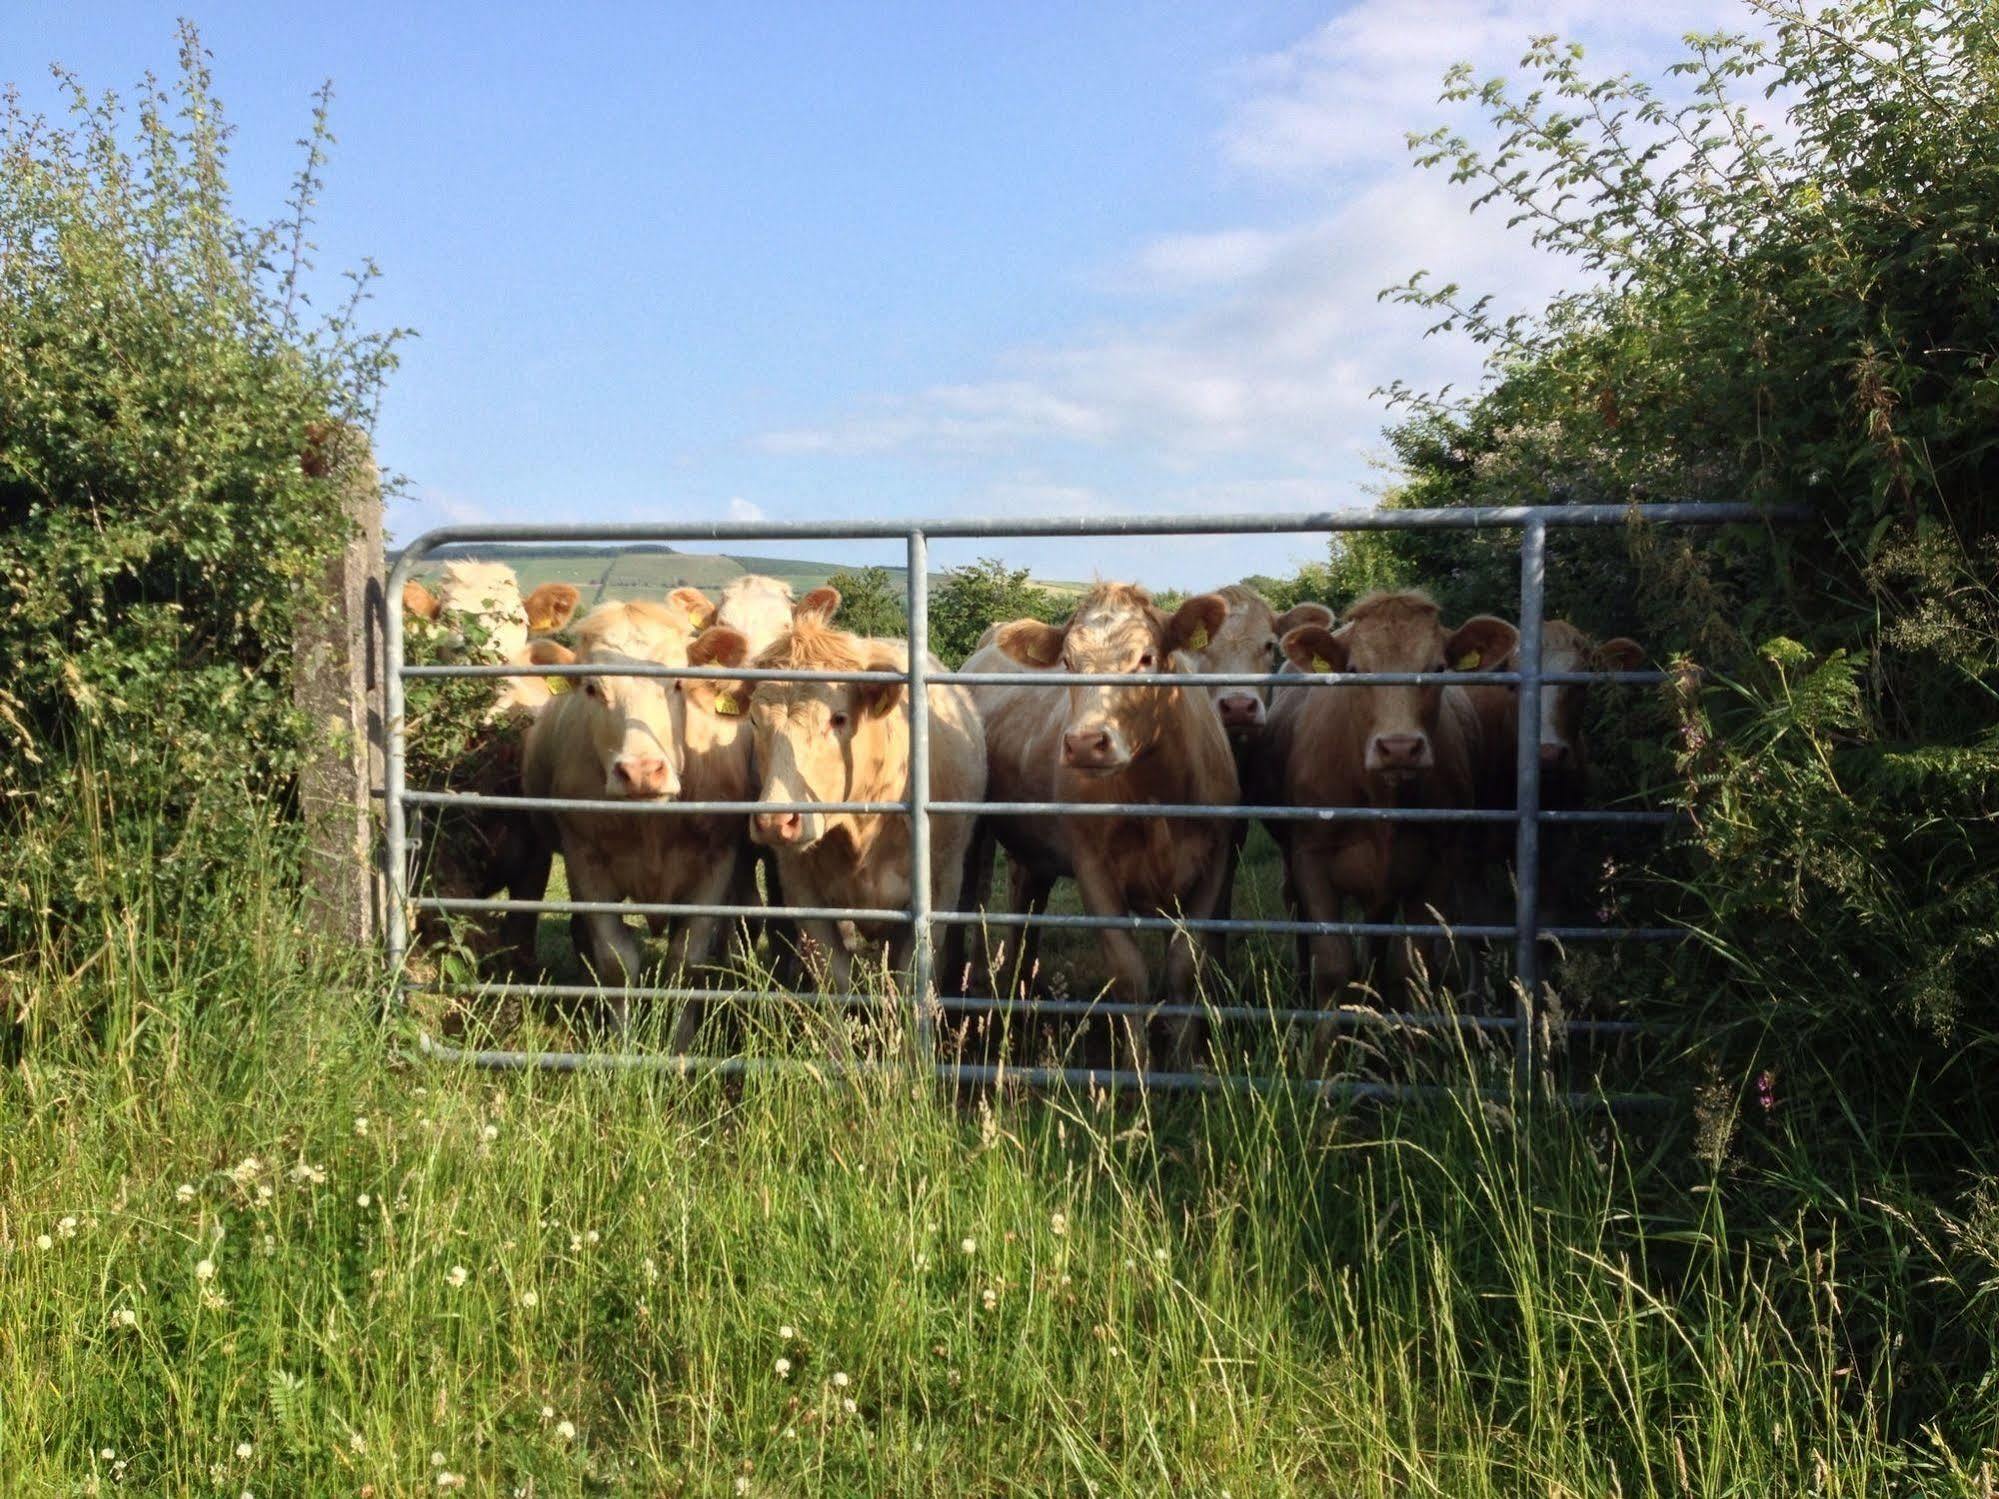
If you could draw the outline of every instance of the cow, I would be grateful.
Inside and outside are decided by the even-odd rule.
[[[1238,582],[1212,591],[1228,605],[1222,625],[1210,634],[1196,636],[1173,654],[1179,668],[1191,673],[1275,673],[1285,661],[1278,644],[1291,630],[1313,623],[1330,628],[1335,622],[1334,610],[1318,602],[1301,602],[1280,614],[1255,590]],[[1266,725],[1269,688],[1246,685],[1210,686],[1219,716],[1242,765],[1244,751]]]
[[[910,779],[907,689],[903,684],[761,681],[750,698],[750,717],[762,804],[906,800]],[[752,817],[751,837],[775,853],[785,900],[796,905],[889,909],[907,907],[911,890],[911,832],[907,817],[893,813],[860,814],[809,810],[758,810]],[[800,600],[787,631],[754,660],[759,669],[907,671],[906,643],[860,637],[831,626],[840,595],[821,587]],[[947,683],[929,688],[929,795],[934,800],[979,801],[987,790],[986,742],[970,692]],[[933,910],[957,909],[976,817],[951,813],[930,817],[931,903]],[[853,957],[833,922],[805,920],[800,925],[828,957],[823,980],[832,992],[851,993]],[[891,969],[901,971],[910,961],[912,930],[901,922],[858,927],[859,939],[891,937]],[[963,928],[951,926],[942,945],[942,973],[956,973]],[[717,658],[730,665],[745,658],[733,648]],[[942,673],[944,664],[932,655],[931,668]]]
[[[1082,599],[1069,621],[1059,626],[1025,618],[1001,625],[965,669],[1022,671],[1023,683],[980,687],[975,698],[986,729],[993,801],[1114,802],[1230,806],[1240,801],[1235,761],[1212,694],[1175,685],[1172,657],[1217,634],[1228,614],[1228,602],[1214,593],[1191,597],[1169,616],[1135,585],[1100,582]],[[1055,878],[1074,875],[1089,914],[1210,918],[1220,905],[1234,832],[1229,820],[1086,814],[993,818],[992,831],[1015,865],[1014,910],[1032,913],[1042,908]],[[1141,1004],[1151,997],[1147,961],[1130,933],[1105,928],[1099,935],[1115,999]],[[1174,998],[1192,1000],[1205,943],[1182,929],[1170,938],[1167,975]],[[1132,674],[1137,680],[1112,686],[1072,685],[1061,691],[1030,685],[1033,672],[1057,668],[1073,672]],[[1175,1026],[1173,1048],[1184,1060],[1193,1030]]]
[[[469,628],[480,640],[472,655],[506,665],[550,664],[559,659],[547,646],[537,651],[534,637],[552,634],[568,623],[580,600],[580,590],[567,583],[545,583],[523,598],[515,571],[505,563],[458,559],[447,562],[436,594],[414,579],[405,582],[402,602],[406,613],[448,630],[446,654],[465,655]],[[520,711],[536,711],[552,695],[547,681],[531,675],[506,679],[501,683],[488,716],[496,722]]]
[[[1345,684],[1280,690],[1258,755],[1257,798],[1297,807],[1471,807],[1483,746],[1478,717],[1464,687],[1436,685]],[[1338,923],[1345,900],[1354,901],[1368,922],[1402,919],[1429,922],[1453,913],[1468,842],[1463,824],[1350,820],[1272,821],[1271,831],[1285,853],[1288,893],[1305,920]],[[1482,669],[1513,650],[1518,632],[1504,620],[1478,615],[1452,630],[1429,595],[1409,590],[1368,594],[1349,608],[1338,631],[1311,624],[1286,633],[1281,649],[1299,672],[1435,672]],[[1314,998],[1325,1009],[1347,998],[1357,968],[1353,943],[1345,936],[1318,933],[1306,943]],[[1392,967],[1403,980],[1413,978],[1413,955],[1398,943]],[[1323,1029],[1313,1048],[1321,1053],[1331,1035]]]
[[[750,792],[750,740],[745,728],[746,688],[729,681],[632,677],[610,671],[581,678],[576,690],[560,695],[538,716],[528,738],[523,778],[527,795],[640,803],[668,800],[743,801]],[[557,812],[551,819],[563,853],[572,897],[581,901],[719,905],[741,887],[747,849],[741,816],[726,814],[649,814],[577,810]],[[577,628],[585,665],[711,665],[721,661],[741,639],[732,632],[711,630],[690,639],[699,611],[670,603],[613,603],[593,611]],[[597,912],[582,919],[598,974],[621,984],[630,984],[640,968],[636,939],[619,915]],[[659,919],[655,930],[671,930],[667,971],[685,978],[706,961],[713,943],[716,918]],[[682,1008],[670,1044],[685,1050],[699,1023],[699,1011],[691,1005]],[[629,1014],[622,1000],[614,1008],[621,1028]]]
[[[1329,627],[1335,623],[1335,611],[1321,603],[1304,601],[1279,614],[1263,596],[1245,584],[1234,583],[1212,591],[1226,602],[1229,610],[1221,626],[1210,635],[1197,636],[1173,655],[1177,667],[1190,673],[1275,673],[1285,661],[1278,644],[1287,632],[1311,623]],[[1249,762],[1265,726],[1270,695],[1269,687],[1237,684],[1209,687],[1236,759],[1239,781],[1247,785],[1251,768]],[[1226,919],[1232,915],[1235,875],[1248,829],[1247,820],[1231,824],[1237,833],[1229,853],[1230,862],[1216,916]],[[1210,946],[1218,962],[1226,962],[1227,937],[1217,933]]]
[[[503,564],[448,563],[440,597],[415,580],[406,581],[401,602],[411,620],[447,633],[430,635],[444,658],[463,656],[466,638],[451,616],[476,620],[487,639],[480,656],[505,653],[506,665],[573,665],[575,654],[556,641],[529,637],[529,629],[559,629],[574,606],[578,592],[568,585],[545,585],[523,603],[512,571]],[[553,849],[525,814],[489,807],[449,806],[429,810],[418,833],[426,854],[420,881],[428,895],[486,900],[504,892],[514,900],[538,901],[546,891]],[[424,789],[464,791],[487,796],[508,796],[520,793],[523,736],[536,708],[568,684],[560,679],[521,677],[504,681],[463,752],[453,756],[443,780]],[[517,971],[529,975],[537,969],[535,914],[513,912],[474,923],[480,947],[498,947]],[[419,934],[428,942],[445,935],[445,922],[425,912]]]
[[[1589,765],[1584,722],[1588,691],[1586,683],[1543,684],[1540,694],[1539,774],[1541,807],[1548,810],[1577,810],[1585,806]],[[1477,807],[1512,811],[1517,807],[1518,689],[1509,685],[1479,685],[1466,688],[1480,723],[1483,747],[1479,765]],[[1635,641],[1622,636],[1598,643],[1566,620],[1552,619],[1543,624],[1542,669],[1545,673],[1639,669],[1644,663],[1644,649]],[[1570,895],[1575,885],[1574,842],[1553,826],[1542,829],[1541,892],[1550,905]],[[1516,845],[1513,827],[1495,828],[1486,853],[1489,864],[1510,869]],[[1517,670],[1517,650],[1483,668],[1496,671]]]
[[[794,606],[793,589],[777,578],[754,574],[745,574],[730,580],[722,589],[714,623],[734,629],[744,636],[752,659],[766,651],[790,627]]]

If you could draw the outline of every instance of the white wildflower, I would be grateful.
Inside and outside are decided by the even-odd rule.
[[[788,1358],[780,1356],[775,1361],[774,1368],[777,1375],[780,1379],[788,1379],[793,1365]]]
[[[790,1324],[783,1324],[778,1330],[778,1334],[781,1340],[789,1341],[796,1337],[795,1329]]]
[[[357,1195],[356,1201],[358,1206],[364,1209],[371,1207],[372,1199],[369,1193],[364,1192]]]
[[[354,1119],[353,1132],[358,1137],[366,1137],[369,1132],[369,1119],[365,1116],[358,1116]]]
[[[440,1451],[434,1450],[430,1456],[430,1463],[433,1468],[443,1468],[447,1460],[444,1454]]]
[[[192,1184],[184,1183],[176,1187],[175,1193],[176,1199],[184,1204],[193,1200],[196,1195],[196,1189]]]
[[[1052,1214],[1050,1220],[1051,1232],[1058,1237],[1066,1234],[1067,1224],[1066,1216],[1059,1211]]]
[[[557,1423],[555,1430],[557,1437],[565,1443],[573,1441],[578,1433],[572,1421],[565,1419]]]
[[[545,1421],[552,1420],[556,1414],[554,1409],[551,1405],[544,1404],[541,1408],[540,1412],[541,1418]]]
[[[857,1403],[851,1398],[845,1398],[842,1402],[842,1409],[844,1413],[851,1416],[857,1413]]]
[[[482,1139],[489,1143],[497,1140],[499,1133],[498,1127],[490,1123],[483,1127],[481,1134]]]
[[[960,1246],[962,1252],[968,1256],[974,1254],[977,1248],[977,1243],[975,1239],[969,1236],[962,1239]]]
[[[1168,1249],[1161,1247],[1156,1247],[1153,1252],[1153,1257],[1156,1262],[1162,1264],[1166,1263],[1170,1257]]]
[[[992,1288],[986,1288],[981,1292],[982,1302],[986,1310],[991,1310],[995,1308],[998,1300],[998,1292]]]
[[[248,1462],[254,1454],[254,1446],[246,1440],[238,1443],[234,1449],[236,1457],[240,1460]]]
[[[46,1233],[37,1235],[36,1244],[38,1249],[46,1251],[52,1249],[54,1245],[54,1241],[50,1235]]]
[[[463,1265],[454,1265],[448,1272],[446,1278],[449,1284],[454,1288],[459,1288],[464,1286],[469,1278],[469,1271]]]
[[[127,1307],[118,1309],[114,1316],[116,1321],[120,1326],[131,1328],[136,1326],[137,1319],[136,1310]]]
[[[199,1282],[207,1282],[215,1275],[215,1265],[211,1259],[204,1258],[195,1265],[194,1275]]]
[[[530,1289],[521,1293],[519,1300],[522,1307],[532,1309],[538,1305],[538,1293]]]
[[[835,1372],[832,1376],[831,1382],[837,1388],[846,1388],[850,1381],[848,1375],[843,1372]]]
[[[73,1238],[77,1232],[78,1224],[77,1218],[72,1215],[67,1215],[59,1220],[57,1227],[58,1235],[64,1238]]]

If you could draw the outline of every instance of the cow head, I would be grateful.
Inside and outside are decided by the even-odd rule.
[[[714,750],[734,743],[747,726],[751,697],[749,683],[714,679],[676,679],[671,685],[684,702],[683,729],[685,752],[692,761]],[[747,640],[740,631],[724,626],[711,626],[695,639],[688,649],[688,664],[695,667],[738,668],[752,657]]]
[[[715,622],[737,630],[745,636],[752,656],[758,655],[770,647],[789,625],[794,606],[793,591],[789,585],[775,578],[753,574],[745,574],[729,581],[722,590]]]
[[[1284,658],[1278,644],[1290,630],[1313,624],[1331,627],[1335,618],[1333,611],[1320,603],[1302,602],[1279,616],[1258,592],[1236,583],[1215,591],[1225,601],[1228,611],[1221,625],[1204,639],[1198,635],[1175,653],[1184,670],[1201,673],[1267,673],[1276,671]],[[1241,743],[1255,738],[1265,724],[1270,689],[1261,686],[1231,685],[1210,687],[1220,719],[1232,742]]]
[[[679,795],[685,764],[684,702],[677,679],[641,678],[606,673],[576,679],[575,688],[585,700],[582,712],[589,742],[604,773],[607,797],[657,800]],[[647,601],[607,603],[592,611],[575,629],[585,664],[620,664],[689,665],[690,634],[685,612]]]
[[[1170,656],[1212,640],[1228,615],[1228,602],[1214,593],[1189,598],[1170,616],[1155,606],[1143,588],[1124,584],[1099,584],[1084,598],[1066,625],[1051,625],[1032,620],[1017,620],[1000,627],[994,641],[1008,657],[1023,664],[1080,673],[1131,673],[1143,680],[1104,686],[1071,685],[1060,753],[1063,767],[1095,776],[1122,772],[1172,730],[1170,716],[1180,689],[1172,683]]]
[[[1541,716],[1539,755],[1544,774],[1580,776],[1585,766],[1584,721],[1588,689],[1584,683],[1545,684],[1540,692]],[[1644,651],[1635,641],[1622,636],[1598,644],[1565,620],[1547,620],[1543,626],[1542,671],[1550,673],[1637,669],[1643,665]],[[1510,669],[1517,663],[1513,654],[1496,669]]]
[[[1423,592],[1405,591],[1368,595],[1352,607],[1337,632],[1314,624],[1289,631],[1281,642],[1286,657],[1302,671],[1409,673],[1485,670],[1512,650],[1519,636],[1511,624],[1490,616],[1475,616],[1453,631],[1443,626],[1437,605]],[[1364,770],[1395,785],[1416,780],[1434,767],[1444,688],[1440,685],[1360,685],[1323,689],[1352,693],[1347,711],[1364,730]]]
[[[898,713],[906,697],[903,683],[765,682],[758,683],[749,703],[755,759],[762,773],[762,803],[815,803],[881,799],[902,794],[890,772],[899,754],[906,772],[907,737]],[[898,648],[833,629],[828,622],[840,599],[835,590],[820,588],[798,603],[789,631],[757,659],[758,667],[845,671],[905,669],[905,659]],[[765,845],[797,851],[813,848],[833,826],[834,816],[811,811],[773,811],[753,815],[752,838]]]

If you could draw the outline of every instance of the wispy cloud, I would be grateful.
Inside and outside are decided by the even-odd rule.
[[[1137,246],[1108,279],[1128,300],[1117,319],[1067,341],[1000,352],[983,377],[890,395],[819,425],[767,435],[764,449],[789,454],[993,456],[1079,446],[1189,470],[1221,458],[1251,457],[1305,474],[1323,474],[1333,456],[1345,467],[1377,441],[1385,409],[1373,393],[1397,378],[1428,387],[1476,379],[1479,351],[1424,339],[1425,318],[1377,296],[1419,268],[1498,295],[1503,303],[1531,309],[1575,274],[1505,227],[1503,213],[1469,214],[1470,192],[1409,165],[1406,137],[1445,118],[1440,79],[1452,62],[1468,59],[1481,74],[1514,68],[1533,34],[1554,31],[1586,42],[1596,71],[1633,68],[1655,77],[1685,33],[1743,21],[1736,0],[1685,0],[1649,7],[1595,0],[1561,3],[1364,0],[1283,51],[1247,61],[1228,79],[1234,100],[1216,141],[1218,159],[1291,207],[1276,222],[1162,234]]]

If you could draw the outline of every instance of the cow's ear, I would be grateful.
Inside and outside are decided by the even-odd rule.
[[[1305,625],[1287,632],[1279,643],[1282,653],[1301,671],[1310,673],[1343,672],[1348,668],[1349,658],[1346,642],[1343,637],[1322,625]]]
[[[569,621],[580,603],[580,592],[575,586],[564,583],[548,583],[538,587],[523,601],[529,631],[544,634],[560,631]]]
[[[1033,619],[1018,619],[998,627],[994,642],[1006,656],[1020,664],[1037,667],[1051,667],[1060,662],[1066,632],[1064,628]]]
[[[528,663],[535,665],[568,665],[575,664],[577,657],[571,649],[555,641],[541,639],[528,642]]]
[[[406,614],[430,621],[436,621],[441,611],[441,602],[423,583],[411,578],[404,583],[402,594],[402,607]]]
[[[1602,670],[1629,671],[1642,669],[1645,659],[1645,652],[1637,642],[1627,637],[1616,637],[1598,645],[1593,653],[1596,665]]]
[[[669,605],[677,607],[689,617],[694,629],[698,631],[711,623],[716,612],[716,606],[698,589],[683,586],[675,589],[668,596]]]
[[[714,626],[705,630],[688,648],[688,661],[690,666],[703,667],[734,668],[741,667],[749,657],[748,639],[737,630],[722,626]]]
[[[1330,629],[1335,621],[1335,612],[1323,604],[1308,601],[1297,604],[1276,619],[1273,632],[1280,639],[1291,631],[1309,625],[1315,625]]]
[[[793,619],[815,617],[823,623],[830,622],[837,612],[842,601],[841,593],[835,588],[823,585],[810,591],[793,605]]]
[[[1168,652],[1184,650],[1199,651],[1206,649],[1227,618],[1229,603],[1219,595],[1210,593],[1194,596],[1184,601],[1165,624],[1166,648]]]
[[[1457,628],[1446,641],[1444,654],[1447,668],[1454,671],[1492,671],[1517,648],[1519,637],[1517,628],[1507,621],[1487,614],[1473,617]]]
[[[864,715],[877,718],[886,716],[904,701],[906,690],[905,682],[869,682],[855,684],[856,704]],[[875,651],[864,659],[863,669],[870,671],[906,671],[906,662],[890,651]]]

